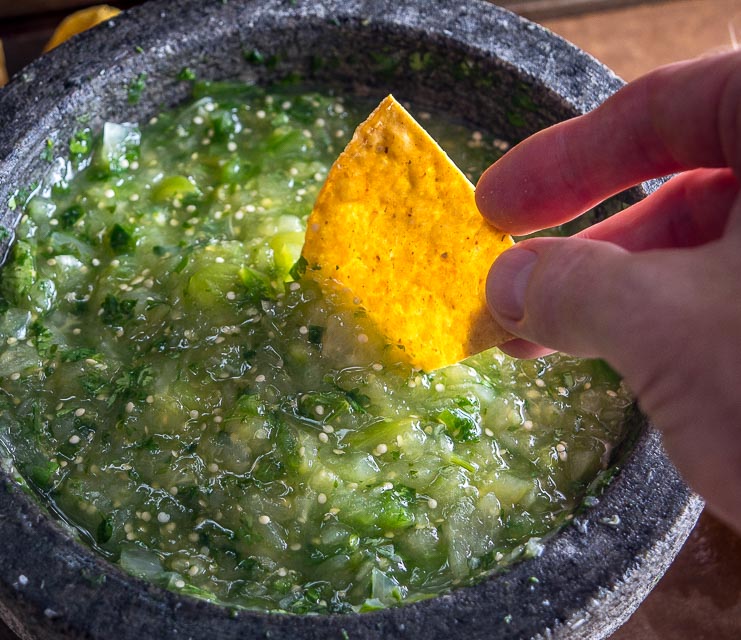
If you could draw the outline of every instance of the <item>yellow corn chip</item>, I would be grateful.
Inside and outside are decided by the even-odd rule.
[[[116,16],[120,13],[120,9],[107,5],[99,5],[80,10],[69,15],[61,22],[44,48],[44,52],[49,51],[70,38],[97,25],[98,24]]]
[[[511,237],[487,224],[475,206],[474,187],[426,132],[392,96],[388,96],[359,128],[331,169],[310,216],[302,254],[307,263],[307,275],[320,281],[329,279],[350,290],[379,329],[392,343],[402,346],[410,364],[427,371],[445,366],[512,338],[489,315],[485,301],[485,279],[493,260],[513,243]]]

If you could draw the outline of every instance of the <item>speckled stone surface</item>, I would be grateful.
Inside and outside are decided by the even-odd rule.
[[[377,96],[390,92],[420,108],[437,108],[513,142],[544,126],[595,107],[620,86],[620,81],[593,59],[535,25],[484,2],[440,0],[228,0],[161,0],[152,2],[73,40],[31,65],[0,94],[0,223],[12,232],[20,210],[7,205],[13,195],[49,170],[39,156],[50,138],[60,154],[81,121],[95,129],[107,120],[140,120],[186,98],[190,86],[176,77],[186,65],[201,78],[239,78],[249,81],[290,80]],[[166,592],[129,577],[76,542],[3,472],[0,482],[0,614],[22,638],[115,638],[123,640],[205,638],[325,639],[406,638],[562,638],[595,640],[607,636],[631,613],[666,569],[691,529],[702,506],[666,459],[656,435],[637,412],[627,417],[638,436],[634,445],[620,460],[620,472],[597,503],[549,541],[542,554],[474,587],[402,608],[353,616],[295,616],[237,612]],[[129,86],[146,73],[145,89],[136,105],[130,100]],[[640,191],[622,195],[623,202],[635,201]]]

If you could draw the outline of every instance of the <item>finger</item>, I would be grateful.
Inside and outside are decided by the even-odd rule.
[[[724,232],[732,206],[739,195],[739,181],[729,169],[699,169],[678,175],[645,199],[625,210],[577,234],[580,238],[608,241],[630,251],[641,251],[653,249],[697,246],[718,239]]]
[[[573,238],[539,238],[523,242],[502,254],[494,263],[487,282],[487,298],[491,311],[500,325],[518,337],[536,344],[581,356],[605,358],[625,375],[632,373],[639,379],[650,369],[645,363],[662,363],[669,367],[677,346],[668,342],[670,338],[680,344],[691,340],[698,326],[705,322],[707,314],[701,307],[701,300],[689,298],[688,285],[696,276],[682,261],[672,270],[668,266],[676,256],[692,251],[699,255],[706,247],[682,251],[630,253],[611,243]],[[706,270],[705,262],[699,260],[698,271]],[[690,321],[689,315],[697,316],[695,323]]]
[[[522,359],[532,359],[547,356],[555,351],[552,349],[546,348],[528,341],[520,339],[513,339],[499,346],[499,349],[511,357]]]
[[[650,178],[699,167],[730,167],[741,174],[741,51],[661,68],[626,86],[594,111],[539,132],[518,145],[485,172],[477,184],[476,199],[480,210],[494,225],[513,234],[520,235],[565,222],[619,191]]]

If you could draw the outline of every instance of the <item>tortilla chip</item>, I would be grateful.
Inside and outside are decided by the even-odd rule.
[[[475,205],[474,187],[425,130],[389,95],[359,128],[331,169],[310,216],[302,254],[307,263],[306,275],[324,282],[329,279],[352,292],[381,332],[393,343],[403,348],[406,359],[414,366],[429,371],[443,367],[512,338],[496,324],[486,308],[484,283],[493,260],[513,243],[511,237],[486,223]]]
[[[61,22],[44,48],[44,52],[49,51],[75,35],[91,28],[98,24],[114,17],[120,13],[120,9],[107,5],[99,5],[80,10],[69,15]]]

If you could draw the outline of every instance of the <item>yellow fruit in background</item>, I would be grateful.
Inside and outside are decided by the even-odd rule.
[[[120,13],[120,9],[107,5],[97,5],[73,13],[64,19],[57,28],[49,41],[44,48],[44,52],[49,51],[70,38],[75,35],[91,28],[102,22],[114,17]]]

